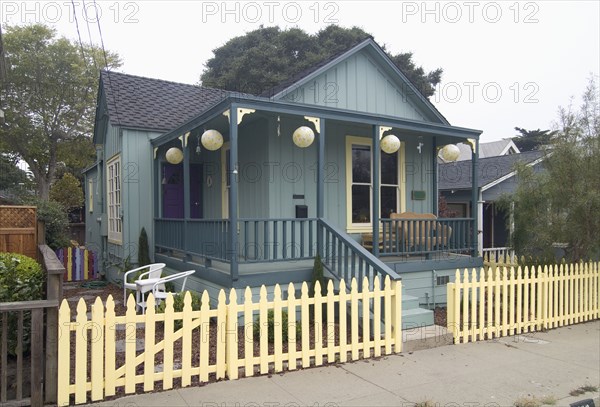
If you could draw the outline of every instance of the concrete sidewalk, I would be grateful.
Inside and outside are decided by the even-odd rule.
[[[342,365],[323,367],[258,377],[214,383],[203,386],[121,398],[110,402],[97,403],[93,406],[200,406],[211,407],[234,406],[270,406],[412,406],[419,402],[430,401],[432,406],[511,406],[521,397],[534,396],[540,399],[545,396],[554,397],[557,406],[567,406],[572,402],[592,398],[598,407],[598,391],[574,397],[569,395],[571,391],[585,385],[600,386],[600,320],[544,332],[477,343],[450,345],[385,357],[375,360],[363,360]]]

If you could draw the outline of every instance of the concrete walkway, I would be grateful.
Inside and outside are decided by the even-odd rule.
[[[203,406],[207,407],[242,406],[290,406],[411,406],[429,400],[428,406],[512,406],[519,398],[535,396],[539,399],[547,396],[554,398],[556,406],[567,406],[571,403],[592,398],[598,407],[598,391],[574,397],[568,393],[584,385],[600,386],[600,320],[544,332],[492,341],[457,345],[449,345],[384,357],[378,360],[363,360],[342,365],[308,369],[266,376],[214,383],[204,386],[126,397],[114,401],[94,404],[94,406]]]

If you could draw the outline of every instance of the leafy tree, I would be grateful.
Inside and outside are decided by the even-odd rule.
[[[90,136],[92,131],[97,87],[100,65],[105,65],[102,49],[90,46],[81,46],[62,37],[58,38],[55,30],[40,24],[8,27],[3,39],[6,58],[6,76],[2,84],[2,108],[5,112],[5,124],[0,127],[0,148],[26,161],[32,171],[39,197],[48,201],[50,188],[56,179],[59,161],[65,161],[65,165],[80,169],[91,162],[92,150]],[[108,52],[106,58],[109,69],[120,66],[118,55]]]
[[[3,154],[0,154],[0,190],[12,190],[19,189],[20,185],[27,186],[30,182],[25,171],[21,170],[16,164],[16,160]]]
[[[80,207],[84,201],[83,191],[80,182],[76,177],[69,173],[65,173],[62,178],[55,182],[52,186],[50,192],[50,199],[59,203],[67,210]]]
[[[520,134],[512,138],[513,141],[518,148],[521,152],[525,152],[539,149],[549,145],[551,142],[552,138],[556,133],[556,131],[544,130],[536,129],[538,130],[528,130],[518,127],[514,127]]]
[[[243,36],[235,37],[219,48],[213,50],[214,56],[207,63],[201,78],[202,85],[223,89],[254,94],[260,94],[328,58],[346,50],[371,36],[358,27],[348,28],[331,25],[312,35],[298,28],[282,30],[278,27],[262,27]],[[434,88],[441,80],[442,69],[437,69],[426,74],[422,67],[417,67],[412,60],[412,52],[408,52],[395,55],[388,54],[392,60],[426,97],[434,95]]]
[[[600,196],[600,100],[595,80],[591,78],[582,98],[583,103],[578,111],[574,111],[571,106],[560,109],[556,135],[543,162],[544,171],[535,171],[530,167],[518,167],[519,186],[511,199],[504,199],[505,207],[512,199],[515,204],[514,222],[515,226],[514,244],[518,254],[546,259],[554,257],[554,244],[566,243],[566,260],[573,261],[600,258]]]

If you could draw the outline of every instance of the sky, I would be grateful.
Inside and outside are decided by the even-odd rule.
[[[361,27],[392,53],[413,52],[413,60],[427,71],[443,67],[442,82],[431,100],[452,125],[482,130],[482,143],[515,136],[515,126],[531,130],[552,128],[560,106],[577,105],[590,77],[600,75],[600,1],[244,1],[168,1],[164,0],[126,1],[61,0],[57,1],[1,1],[0,5],[0,22],[13,25],[39,22],[54,26],[59,34],[72,39],[78,39],[77,23],[82,42],[100,44],[99,23],[105,48],[118,53],[124,62],[119,70],[125,73],[193,84],[198,83],[206,61],[213,56],[212,51],[234,37],[263,26],[297,27],[313,34],[329,24]]]

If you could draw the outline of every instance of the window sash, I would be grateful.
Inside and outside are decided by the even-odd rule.
[[[107,185],[108,229],[108,238],[110,242],[120,244],[122,241],[122,229],[121,206],[121,165],[120,156],[116,156],[107,163]]]
[[[373,178],[373,152],[372,143],[369,138],[356,137],[348,136],[346,145],[347,151],[346,157],[351,161],[347,163],[347,182],[346,180],[348,198],[347,201],[348,220],[347,229],[359,228],[357,229],[372,227],[373,208],[372,198]],[[400,193],[401,183],[401,149],[395,154],[395,164],[396,170],[393,177],[385,177],[388,182],[383,184],[384,174],[382,174],[384,156],[385,152],[381,152],[379,163],[380,186],[379,190],[380,204],[380,218],[389,217],[389,213],[384,213],[392,211],[398,212],[402,206]],[[369,167],[370,182],[355,182],[355,148],[360,149],[368,148],[369,152]],[[368,215],[360,215],[366,220],[362,222],[356,221],[359,217],[355,210],[355,196],[354,194],[355,186],[369,186],[369,192]],[[393,204],[389,205],[389,199],[393,199]],[[387,188],[389,195],[383,194]],[[391,189],[395,189],[395,194],[390,191]],[[395,183],[389,183],[389,181],[395,181]]]

